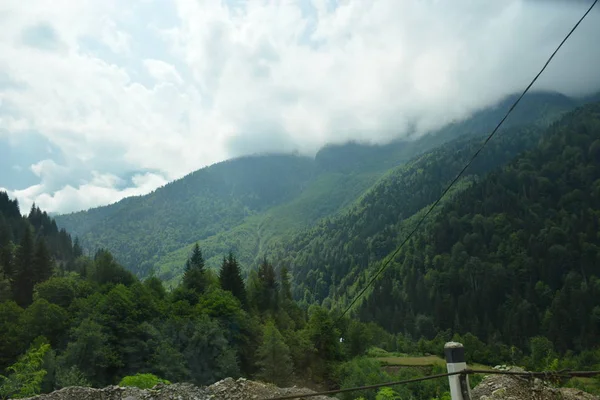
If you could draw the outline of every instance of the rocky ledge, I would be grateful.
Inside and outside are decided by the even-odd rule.
[[[567,388],[557,388],[545,383],[539,379],[529,379],[517,376],[503,375],[488,375],[483,380],[472,392],[472,400],[600,400],[598,397],[577,389]],[[518,367],[506,368],[507,370],[522,372],[526,372]]]
[[[227,378],[205,388],[200,388],[190,384],[158,385],[151,389],[141,389],[130,387],[109,386],[101,389],[82,387],[69,387],[50,393],[25,400],[243,400],[261,400],[281,396],[309,394],[314,392],[307,389],[294,387],[290,388],[279,388],[273,385],[248,380],[241,378],[237,380]],[[316,396],[308,399],[321,400],[331,400],[331,397]]]

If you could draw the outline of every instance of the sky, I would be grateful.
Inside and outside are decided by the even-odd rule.
[[[144,194],[200,168],[232,157],[263,152],[298,152],[312,156],[322,145],[352,140],[384,143],[414,132],[421,135],[494,104],[507,95],[523,90],[589,5],[592,0],[376,0],[77,0],[4,0],[0,2],[0,188],[18,199],[25,213],[34,202],[46,212],[66,213],[112,203],[128,196]],[[600,7],[596,7],[565,45],[533,89],[552,90],[579,97],[600,90]]]

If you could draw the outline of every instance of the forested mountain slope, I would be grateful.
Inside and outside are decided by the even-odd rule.
[[[286,239],[291,234],[309,226],[324,217],[335,215],[351,204],[388,171],[418,155],[460,136],[481,135],[489,131],[508,107],[512,98],[507,98],[494,107],[479,111],[465,121],[457,122],[416,140],[396,141],[386,145],[373,145],[353,143],[337,146],[328,146],[319,151],[314,159],[289,155],[262,155],[231,160],[202,169],[163,187],[148,195],[125,199],[113,205],[56,217],[58,224],[81,238],[83,246],[92,251],[103,246],[113,252],[119,261],[140,276],[145,276],[154,271],[167,280],[179,277],[185,261],[194,243],[199,241],[210,266],[215,267],[219,264],[221,255],[230,250],[234,251],[246,268],[256,264],[267,248]],[[526,124],[545,125],[576,105],[576,101],[556,93],[532,93],[525,98],[517,111],[507,122],[507,127]]]
[[[319,302],[330,296],[330,300],[344,301],[345,290],[358,279],[367,266],[376,264],[397,247],[404,237],[416,213],[436,200],[444,189],[463,167],[483,141],[480,137],[464,137],[451,142],[425,154],[390,172],[362,196],[356,204],[343,214],[333,218],[326,218],[313,228],[299,233],[282,245],[270,247],[270,253],[275,255],[279,263],[289,265],[293,273],[295,285],[294,292],[296,297],[304,300],[309,304],[315,301]],[[540,127],[520,127],[504,131],[488,145],[472,165],[468,173],[454,189],[453,193],[465,189],[469,182],[497,167],[506,164],[521,152],[536,146],[542,131]]]
[[[404,330],[418,336],[425,329],[469,330],[480,338],[495,338],[522,347],[531,336],[543,335],[550,339],[558,351],[574,350],[579,351],[598,346],[600,335],[600,273],[597,267],[600,255],[600,103],[594,103],[568,114],[545,133],[537,147],[464,191],[444,206],[434,223],[407,246],[379,282],[360,310],[361,318],[378,321],[382,326],[395,331]]]
[[[74,245],[70,235],[63,229],[59,230],[54,220],[34,205],[27,217],[22,216],[17,201],[9,198],[7,192],[0,192],[0,303],[13,297],[19,304],[26,305],[31,302],[34,285],[46,279],[51,275],[54,264],[67,268],[72,265],[76,257],[81,256],[81,249],[76,240]]]

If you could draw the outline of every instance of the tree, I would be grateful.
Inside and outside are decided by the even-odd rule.
[[[34,284],[46,281],[52,274],[52,260],[44,239],[40,238],[37,242],[36,248],[33,261],[34,263]]]
[[[256,291],[255,298],[259,311],[264,312],[268,310],[272,311],[276,311],[278,307],[278,286],[276,274],[272,264],[265,257],[259,267],[257,273],[258,280],[254,289]]]
[[[186,262],[185,270],[183,278],[183,287],[186,289],[191,290],[197,293],[202,293],[206,288],[206,283],[204,267],[204,258],[197,242],[194,247],[191,255]]]
[[[205,385],[227,377],[235,377],[239,376],[239,368],[235,351],[230,346],[226,338],[226,333],[216,320],[211,320],[207,315],[203,314],[190,326],[191,331],[180,332],[179,335],[188,337],[183,352],[184,356],[194,383],[198,385]]]
[[[31,229],[27,228],[25,231],[17,251],[16,258],[16,267],[15,276],[13,282],[13,289],[14,297],[17,303],[22,306],[27,306],[32,303],[35,274],[34,259],[34,244]]]
[[[83,250],[80,244],[79,238],[77,237],[76,237],[73,244],[73,256],[74,258],[78,258],[82,256],[83,254]]]
[[[0,396],[2,399],[32,397],[40,393],[42,382],[47,372],[42,368],[45,354],[50,350],[50,345],[46,343],[44,344],[32,344],[25,354],[19,357],[18,361],[6,370],[11,373],[8,377],[0,375]]]
[[[198,243],[195,243],[190,260],[190,267],[192,268],[196,268],[200,270],[203,270],[205,265],[202,253]]]
[[[66,370],[74,366],[83,374],[82,378],[92,383],[101,385],[108,383],[111,379],[107,375],[107,370],[112,363],[112,358],[115,357],[113,349],[109,346],[109,338],[104,332],[104,327],[89,318],[84,320],[73,330],[71,339],[62,355],[59,358],[59,369]]]
[[[292,301],[292,297],[290,277],[289,271],[287,267],[283,266],[280,270],[280,297],[283,302],[288,302]]]
[[[38,299],[31,304],[28,308],[26,308],[19,321],[24,330],[23,334],[25,338],[29,338],[28,342],[39,336],[47,338],[51,345],[56,346],[62,341],[64,333],[67,331],[69,315],[63,308],[55,304],[51,304],[44,299]]]
[[[101,285],[109,283],[116,284],[132,285],[136,280],[132,273],[128,271],[116,262],[114,258],[110,252],[101,248],[97,252],[94,258],[94,263],[91,270],[86,270],[85,272],[91,280],[96,282]],[[87,265],[84,262],[83,265]]]
[[[257,364],[260,369],[258,375],[260,379],[273,383],[279,386],[285,386],[290,380],[293,373],[293,366],[289,348],[286,344],[283,337],[271,319],[264,327],[262,343],[257,352]]]
[[[221,287],[224,290],[230,291],[233,295],[239,299],[243,307],[246,303],[246,289],[241,275],[241,271],[238,263],[232,252],[229,253],[226,259],[224,257],[219,276]]]

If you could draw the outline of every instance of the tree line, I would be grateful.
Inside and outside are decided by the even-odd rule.
[[[180,284],[168,292],[159,279],[154,276],[142,281],[119,264],[108,250],[100,249],[91,258],[83,255],[75,242],[67,253],[69,257],[60,258],[55,248],[47,243],[39,225],[20,215],[17,202],[6,202],[12,209],[12,214],[2,207],[0,217],[12,222],[7,225],[12,235],[0,237],[10,254],[0,262],[0,272],[3,284],[0,319],[0,396],[16,398],[74,385],[99,387],[120,382],[138,374],[151,374],[171,382],[192,382],[199,385],[209,384],[226,377],[250,377],[282,385],[298,382],[320,382],[325,385],[337,385],[336,365],[364,351],[369,344],[366,332],[383,332],[377,325],[349,321],[337,327],[329,311],[317,305],[302,309],[292,298],[290,276],[285,266],[277,268],[266,258],[244,281],[237,258],[231,252],[224,257],[219,271],[206,268],[200,247],[195,245],[185,265],[185,273]],[[364,334],[349,334],[356,329]],[[36,207],[31,216],[38,215]],[[349,339],[340,341],[348,333]]]

